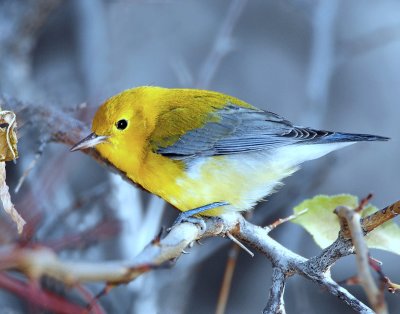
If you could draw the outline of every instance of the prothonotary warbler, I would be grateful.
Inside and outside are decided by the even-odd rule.
[[[217,92],[193,89],[174,89],[146,86],[127,90],[110,98],[98,109],[93,120],[91,134],[71,148],[72,151],[91,147],[95,147],[101,156],[127,175],[133,181],[152,193],[158,195],[184,213],[184,218],[195,214],[214,216],[234,211],[245,211],[250,209],[260,200],[270,194],[282,179],[294,173],[302,162],[318,158],[332,151],[360,141],[385,141],[389,138],[374,135],[342,133],[297,126],[276,114],[262,110],[236,98]]]

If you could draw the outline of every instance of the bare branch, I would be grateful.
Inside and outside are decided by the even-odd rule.
[[[219,220],[207,220],[207,230],[202,230],[197,226],[192,224],[186,223],[181,224],[172,229],[165,238],[152,241],[132,262],[121,262],[121,261],[97,263],[86,263],[61,261],[50,249],[44,247],[32,248],[19,248],[14,246],[4,247],[0,253],[1,269],[15,268],[20,269],[30,278],[37,278],[46,275],[61,281],[69,285],[75,284],[79,282],[104,281],[111,283],[122,283],[130,281],[136,278],[140,275],[169,261],[174,260],[180,256],[185,248],[194,241],[202,237],[213,236],[221,234],[225,228]]]
[[[206,220],[206,229],[202,230],[196,225],[185,223],[175,226],[165,238],[152,241],[138,256],[131,261],[118,261],[95,263],[61,261],[53,251],[44,247],[37,247],[33,248],[9,246],[1,251],[0,258],[2,270],[13,269],[18,269],[31,278],[38,278],[45,275],[52,277],[69,285],[73,285],[81,282],[104,281],[114,284],[123,283],[133,280],[142,274],[156,268],[161,267],[167,263],[181,256],[185,248],[198,239],[213,236],[223,236],[228,232],[245,241],[264,254],[286,277],[297,273],[325,288],[331,293],[337,296],[355,310],[365,313],[372,313],[372,311],[343,288],[337,285],[328,274],[315,273],[312,267],[306,263],[306,259],[287,249],[268,236],[268,230],[251,224],[239,215],[226,215],[221,218],[211,218]]]
[[[280,268],[274,266],[272,274],[272,285],[270,289],[270,293],[268,302],[266,307],[263,312],[265,314],[284,314],[286,313],[284,305],[284,301],[283,297],[284,293],[286,276],[285,275]]]
[[[392,219],[398,215],[400,214],[400,201],[398,201],[362,219],[361,222],[364,233],[368,233],[370,232],[387,221]]]
[[[351,307],[353,310],[361,314],[374,314],[374,311],[373,311],[352,295],[345,289],[337,284],[331,277],[327,276],[321,279],[320,285],[327,289],[327,291],[334,295]]]

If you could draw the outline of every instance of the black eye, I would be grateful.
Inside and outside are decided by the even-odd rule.
[[[122,120],[119,120],[116,124],[117,129],[122,130],[124,130],[128,125],[128,121],[124,119],[120,119]]]

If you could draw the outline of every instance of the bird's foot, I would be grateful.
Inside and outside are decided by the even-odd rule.
[[[180,218],[180,214],[177,219],[175,221],[172,227],[173,227],[181,223],[186,222],[194,224],[200,227],[201,231],[205,231],[206,229],[206,224],[205,220],[201,217],[197,217],[193,216],[189,217]]]
[[[174,222],[172,226],[169,230],[170,230],[175,226],[183,222],[187,222],[199,225],[202,230],[205,230],[206,226],[205,222],[202,218],[194,216],[209,210],[222,206],[224,206],[230,204],[226,202],[215,202],[210,204],[209,204],[199,207],[180,213],[176,220]]]

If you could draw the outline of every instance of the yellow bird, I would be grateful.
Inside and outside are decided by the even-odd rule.
[[[385,141],[389,138],[372,135],[341,133],[296,126],[289,121],[273,113],[259,109],[233,97],[217,92],[193,89],[174,89],[146,86],[127,90],[110,98],[98,109],[93,120],[92,129],[93,133],[72,147],[72,151],[93,147],[108,161],[145,189],[159,196],[183,212],[180,216],[181,220],[197,214],[213,216],[234,211],[245,211],[250,209],[260,200],[271,194],[282,179],[294,173],[302,162],[318,158],[332,151],[359,141]]]

